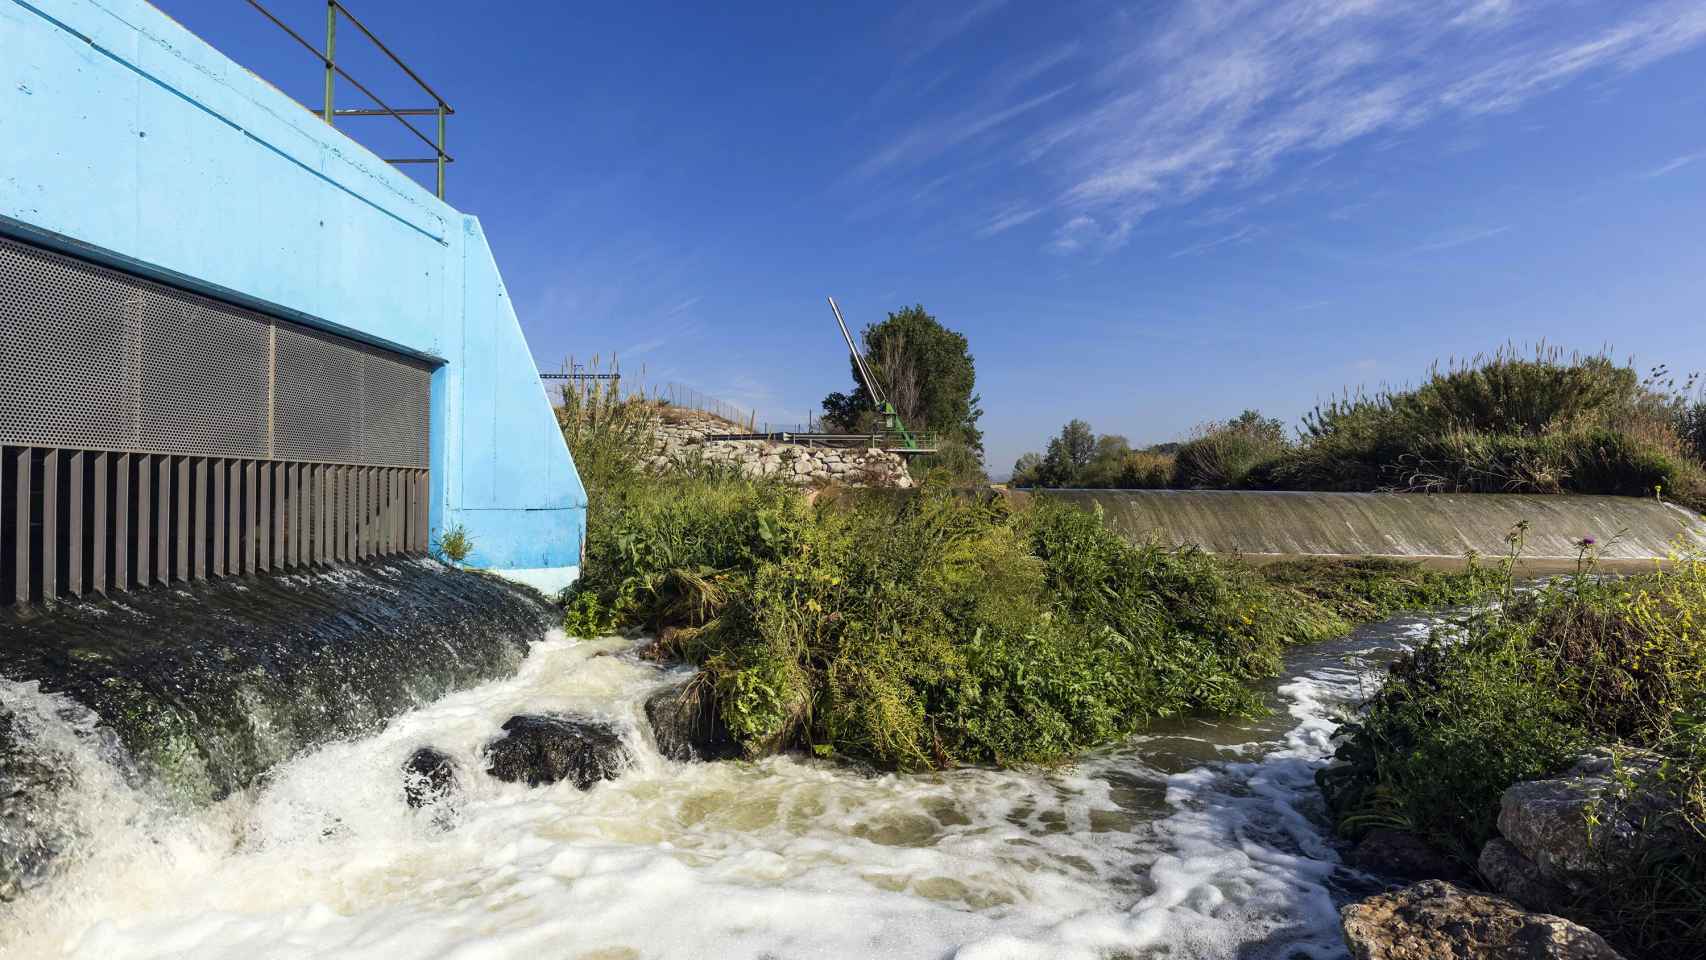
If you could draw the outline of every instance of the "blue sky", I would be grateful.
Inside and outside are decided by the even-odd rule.
[[[449,200],[482,219],[539,363],[619,352],[626,374],[687,383],[777,421],[800,421],[828,391],[850,386],[845,355],[823,297],[832,293],[858,326],[915,301],[970,338],[978,366],[990,470],[999,476],[1072,416],[1143,443],[1180,437],[1196,423],[1254,407],[1289,420],[1346,386],[1408,382],[1432,361],[1535,340],[1689,370],[1706,366],[1706,3],[1564,0],[1019,2],[729,5],[508,3],[483,9],[437,0],[351,0],[355,11],[453,103]],[[162,0],[166,12],[295,97],[319,104],[316,63],[244,3]],[[268,5],[312,39],[324,34],[319,0],[269,0]],[[347,39],[352,73],[401,101],[408,90]],[[353,131],[383,151],[406,145],[376,119]]]

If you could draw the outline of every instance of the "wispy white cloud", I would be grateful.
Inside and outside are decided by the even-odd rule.
[[[1706,150],[1678,156],[1667,162],[1642,174],[1645,178],[1654,178],[1666,175],[1674,172],[1698,161],[1706,160]]]
[[[955,5],[936,2],[920,2],[901,12],[890,25],[902,49],[902,60],[908,62],[922,58],[966,33],[1007,4],[1007,0],[976,0],[970,3]]]
[[[1130,220],[1104,223],[1088,215],[1081,214],[1068,220],[1058,228],[1048,245],[1050,251],[1062,254],[1082,252],[1104,255],[1122,247],[1128,240],[1134,225]]]
[[[1012,204],[996,212],[986,225],[978,233],[984,236],[993,236],[1032,220],[1044,212],[1044,208],[1022,204]]]
[[[1047,74],[1054,89],[1026,98],[1015,91],[971,109],[944,112],[901,135],[860,165],[860,173],[894,175],[976,140],[978,154],[1000,153],[1014,174],[1041,184],[1026,206],[1045,209],[1057,219],[1051,248],[1065,252],[1106,250],[1089,233],[1129,235],[1131,226],[1153,211],[1188,203],[1214,190],[1249,187],[1269,177],[1287,161],[1307,164],[1355,141],[1405,146],[1423,124],[1445,117],[1496,117],[1584,77],[1611,80],[1706,42],[1706,5],[1696,0],[1595,5],[1561,0],[1180,0],[1112,15],[1078,47],[1054,47],[1045,42],[988,79],[993,90],[1005,75],[1025,83]]]
[[[1221,247],[1246,243],[1258,238],[1264,233],[1262,228],[1252,225],[1245,225],[1232,233],[1202,241],[1177,250],[1170,255],[1171,258],[1200,255]]]
[[[1445,234],[1431,241],[1412,248],[1411,253],[1425,253],[1441,251],[1458,247],[1488,239],[1504,234],[1512,230],[1511,225],[1501,225],[1496,227],[1469,228]]]
[[[1046,104],[1068,91],[1069,86],[1054,89],[1018,102],[997,107],[981,106],[956,115],[922,122],[884,148],[873,154],[860,164],[856,172],[860,177],[869,178],[899,164],[920,161],[936,156],[976,137],[994,130]]]

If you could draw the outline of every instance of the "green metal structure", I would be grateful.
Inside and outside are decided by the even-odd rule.
[[[832,295],[827,299],[861,378],[870,393],[879,413],[883,418],[885,431],[899,438],[903,450],[914,452],[927,452],[927,448],[920,442],[920,438],[907,428],[893,404],[884,393],[882,387],[873,375],[865,359],[856,344]]]

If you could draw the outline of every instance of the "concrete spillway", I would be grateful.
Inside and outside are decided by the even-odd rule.
[[[1465,495],[1208,491],[1052,490],[1041,493],[1091,509],[1101,508],[1110,526],[1134,541],[1158,540],[1169,545],[1196,545],[1215,553],[1240,554],[1256,559],[1307,556],[1373,556],[1421,559],[1444,565],[1460,561],[1468,555],[1497,556],[1507,553],[1506,534],[1521,520],[1529,523],[1523,557],[1534,573],[1575,564],[1580,539],[1593,536],[1603,561],[1610,567],[1641,566],[1670,555],[1679,542],[1706,545],[1706,522],[1682,508],[1646,499],[1589,496]]]

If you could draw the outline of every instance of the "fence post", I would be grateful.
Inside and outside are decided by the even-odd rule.
[[[336,0],[328,0],[327,9],[323,114],[324,121],[329,124],[334,124],[335,35],[337,10]]]

